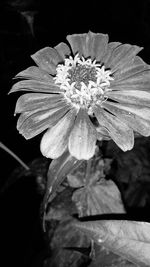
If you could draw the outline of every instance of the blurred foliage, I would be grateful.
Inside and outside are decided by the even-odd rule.
[[[118,186],[121,192],[125,207],[129,215],[135,216],[137,218],[145,220],[150,221],[149,211],[150,205],[150,160],[149,162],[150,156],[150,138],[137,138],[135,144],[134,148],[132,150],[125,153],[121,153],[117,147],[110,141],[106,149],[106,154],[109,158],[110,154],[114,159],[111,171],[109,175],[115,182]]]

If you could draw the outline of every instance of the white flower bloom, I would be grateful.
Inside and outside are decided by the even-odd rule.
[[[60,88],[64,89],[64,95],[69,102],[78,109],[81,107],[85,107],[91,115],[91,109],[94,101],[94,104],[99,103],[105,101],[105,91],[112,90],[109,89],[110,83],[114,79],[110,70],[105,70],[105,67],[96,62],[96,60],[91,61],[91,58],[85,59],[82,55],[81,59],[77,53],[74,58],[70,56],[64,60],[64,64],[59,64],[56,70],[56,76],[54,79],[56,84],[59,84]]]

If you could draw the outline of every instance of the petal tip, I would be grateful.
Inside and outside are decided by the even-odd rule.
[[[134,146],[134,140],[132,140],[131,144],[130,142],[122,145],[120,147],[123,152],[126,152],[132,150]]]

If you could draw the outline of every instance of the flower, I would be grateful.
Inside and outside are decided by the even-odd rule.
[[[41,151],[44,156],[52,158],[58,158],[67,148],[71,154],[79,160],[83,159],[87,160],[93,156],[97,139],[101,140],[106,139],[111,139],[124,151],[132,149],[134,145],[134,132],[138,133],[144,136],[150,136],[150,67],[137,54],[143,49],[139,46],[127,44],[122,44],[118,42],[108,42],[108,35],[99,33],[88,32],[84,34],[75,34],[67,36],[68,44],[62,42],[53,48],[49,47],[40,50],[31,56],[38,66],[32,66],[19,73],[16,77],[25,79],[14,84],[10,92],[21,91],[28,91],[30,92],[20,96],[16,104],[15,113],[21,113],[17,123],[17,128],[22,135],[27,139],[31,138],[48,129],[43,136],[41,142]]]

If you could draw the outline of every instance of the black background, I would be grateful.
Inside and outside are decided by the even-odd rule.
[[[76,33],[83,33],[89,31],[105,33],[109,34],[110,41],[117,41],[134,44],[144,47],[144,50],[140,54],[145,61],[150,64],[150,0],[136,1],[127,0],[125,1],[86,1],[86,4],[82,1],[74,1],[66,2],[33,0],[0,1],[0,65],[1,69],[0,74],[0,123],[1,127],[0,132],[0,141],[11,149],[28,164],[35,158],[41,157],[39,146],[41,135],[31,140],[26,141],[16,130],[16,123],[17,119],[13,115],[16,101],[20,93],[7,95],[14,81],[12,79],[17,73],[33,64],[30,55],[42,48],[46,46],[54,46],[63,41],[65,42],[66,35]],[[44,245],[42,238],[42,233],[38,218],[41,198],[37,193],[35,179],[20,180],[19,182],[8,189],[0,198],[1,203],[0,218],[1,223],[0,232],[0,241],[1,245],[0,254],[0,266],[7,266],[12,265],[17,266],[33,266],[31,263],[34,256]],[[19,166],[17,162],[1,149],[0,152],[0,185],[2,187],[13,170]],[[34,18],[33,33],[27,20],[27,14],[29,19]]]

